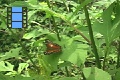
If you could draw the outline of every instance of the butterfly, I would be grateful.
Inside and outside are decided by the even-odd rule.
[[[62,51],[61,46],[55,43],[54,43],[48,39],[46,39],[45,42],[46,48],[47,46],[46,52],[43,53],[46,55],[48,55],[54,53],[58,53]]]

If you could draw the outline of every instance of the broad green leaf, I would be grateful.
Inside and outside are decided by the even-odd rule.
[[[0,71],[13,71],[13,69],[14,65],[10,64],[9,62],[1,61],[0,64]]]
[[[54,57],[56,56],[42,56],[44,57],[39,57],[39,64],[41,68],[42,68],[41,73],[46,76],[49,76],[53,70],[55,70],[57,66],[56,67],[56,62],[58,62],[58,60]],[[54,59],[54,60],[53,61],[53,59]]]
[[[102,19],[103,17],[103,24],[101,21],[101,23],[96,21],[93,25],[93,30],[102,34],[105,38],[107,44],[110,44],[113,40],[119,36],[120,36],[120,31],[119,33],[120,27],[120,17],[117,17],[116,15],[115,19],[112,20],[112,16],[111,18],[113,10],[114,6],[115,8],[115,3],[112,3],[103,13]]]
[[[112,80],[110,75],[108,75],[110,74],[102,70],[95,67],[88,67],[90,68],[85,68],[84,67],[83,72],[85,76],[86,80]]]
[[[21,47],[19,47],[15,49],[12,49],[8,52],[4,53],[6,54],[4,55],[0,58],[0,61],[4,61],[3,60],[15,57],[20,57],[19,54],[20,49],[21,51]]]
[[[79,66],[84,63],[87,56],[87,51],[88,45],[82,43],[82,44],[74,42],[72,38],[70,39],[64,39],[64,42],[62,43],[63,45],[62,44],[63,48],[62,49],[63,51],[60,56],[61,59],[66,61],[70,61],[70,62],[75,64]]]
[[[18,73],[22,73],[20,72],[24,70],[22,69],[26,69],[29,65],[28,63],[20,63],[18,69]]]
[[[45,62],[45,64],[49,65],[50,64],[49,68],[51,68],[51,71],[57,70],[58,60],[59,62],[59,56],[60,56],[58,52],[57,54],[45,55],[43,58]]]
[[[120,30],[119,32],[120,28],[120,4],[117,4],[114,11],[115,13],[115,19],[113,21],[113,25],[114,27],[112,29],[113,35],[111,35],[115,38],[119,36],[120,34]]]

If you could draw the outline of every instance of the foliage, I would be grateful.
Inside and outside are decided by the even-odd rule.
[[[120,27],[120,2],[117,0],[103,0],[99,1],[95,0],[94,1],[90,0],[48,0],[44,1],[40,0],[17,0],[19,1],[14,0],[8,1],[1,0],[0,3],[0,41],[0,76],[0,80],[20,80],[18,79],[25,80],[103,80],[101,79],[108,80],[119,80],[119,76],[120,70],[119,71],[120,63],[120,31],[119,33]],[[20,6],[28,8],[28,27],[21,29],[15,29],[7,28],[7,19],[6,21],[7,13],[7,7],[11,7],[13,6]],[[44,55],[44,52],[46,49],[44,42],[45,39],[49,39],[54,43],[56,43],[62,47],[62,52],[58,53],[54,53],[49,55]]]

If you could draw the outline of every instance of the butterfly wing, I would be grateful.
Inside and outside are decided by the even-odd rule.
[[[57,44],[53,43],[47,43],[46,45],[47,49],[58,49],[62,47]]]
[[[57,53],[63,51],[60,49],[47,49],[45,53],[44,51],[44,54],[47,55],[54,53]]]
[[[46,41],[45,39],[45,42],[47,49],[45,53],[44,52],[45,55],[55,53],[61,52],[62,50],[61,51],[61,46],[57,45],[59,44],[54,43],[47,39]]]

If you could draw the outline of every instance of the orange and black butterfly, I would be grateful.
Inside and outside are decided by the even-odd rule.
[[[45,42],[46,48],[47,46],[46,52],[44,52],[45,55],[49,55],[49,54],[62,52],[61,46],[55,43],[54,43],[48,39],[46,39]]]

